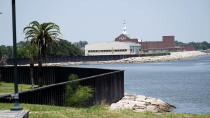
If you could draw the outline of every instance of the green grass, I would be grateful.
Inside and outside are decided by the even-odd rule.
[[[63,107],[55,106],[41,105],[21,104],[22,107],[26,110],[30,110],[30,114],[29,117],[32,118],[210,118],[210,114],[188,114],[172,113],[168,113],[158,114],[150,112],[146,112],[140,113],[134,112],[131,110],[109,111],[107,106],[103,105],[98,105],[88,108],[81,108]],[[13,104],[8,104],[0,103],[0,110],[4,110],[9,109],[11,108]]]
[[[14,83],[10,83],[2,82],[0,80],[0,95],[8,94],[13,93],[14,93]],[[19,92],[26,90],[32,89],[31,88],[32,85],[22,84],[18,84]],[[37,85],[34,86],[37,87]]]

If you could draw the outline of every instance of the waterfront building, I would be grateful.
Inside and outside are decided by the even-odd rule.
[[[167,52],[184,51],[193,51],[194,49],[195,48],[191,45],[179,46],[175,45],[174,38],[175,40],[175,36],[164,36],[162,37],[162,41],[139,41],[139,40],[135,38],[131,38],[129,37],[125,34],[122,34],[116,38],[115,41],[122,42],[130,42],[137,43],[141,44],[141,51],[144,52]]]
[[[162,41],[148,41],[140,42],[140,43],[142,46],[142,51],[145,52],[170,52],[179,51],[183,51],[183,47],[179,46],[176,46],[174,42],[174,38],[176,37],[173,36],[163,36],[162,39]]]
[[[114,41],[110,42],[102,42],[96,43],[85,45],[85,56],[89,56],[104,55],[140,55],[141,49],[141,44],[137,42],[139,41],[134,42],[130,41],[122,42],[124,41]],[[122,33],[118,38],[121,40],[131,39],[127,36],[126,25],[124,21],[123,26],[123,31]],[[138,39],[134,39],[132,40],[136,40]]]
[[[89,44],[85,46],[85,56],[89,56],[104,55],[139,55],[140,53],[141,47],[140,49],[140,44],[131,42],[118,42],[115,41],[111,42],[104,42]]]

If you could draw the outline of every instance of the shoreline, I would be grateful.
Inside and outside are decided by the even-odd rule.
[[[69,62],[53,63],[46,63],[48,64],[43,63],[43,66],[62,66],[79,65],[88,65],[101,64],[105,64],[122,63],[138,63],[155,62],[164,62],[177,60],[181,60],[191,58],[202,56],[210,55],[210,53],[207,53],[199,51],[185,51],[183,52],[171,52],[171,54],[170,55],[158,56],[139,57],[134,57],[123,59],[118,60],[102,61],[95,61],[79,62]],[[36,63],[35,65],[37,65]]]
[[[42,66],[63,66],[80,65],[87,65],[104,64],[111,64],[128,63],[139,63],[156,62],[165,62],[169,61],[182,60],[196,57],[210,55],[210,53],[208,53],[200,51],[185,51],[181,52],[171,52],[171,54],[170,55],[156,56],[152,56],[136,57],[132,57],[118,60],[102,61],[87,61],[73,62],[69,62],[51,63],[43,63]],[[18,66],[29,66],[29,64],[19,65],[18,63]],[[34,64],[34,66],[38,66],[38,64]],[[11,65],[4,65],[7,66],[13,66]]]

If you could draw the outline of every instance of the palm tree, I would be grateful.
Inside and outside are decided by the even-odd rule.
[[[59,26],[52,22],[39,24],[39,22],[35,21],[31,22],[28,26],[23,29],[23,31],[25,34],[25,39],[26,39],[32,42],[30,43],[33,44],[37,45],[38,49],[38,69],[39,85],[42,86],[41,80],[42,76],[42,70],[41,72],[42,62],[42,58],[43,56],[46,60],[46,51],[49,45],[53,43],[61,33],[60,34],[60,30]]]
[[[38,53],[38,49],[36,45],[34,44],[30,44],[32,45],[28,45],[24,47],[27,49],[28,55],[30,58],[30,75],[32,87],[33,90],[34,88],[34,76],[32,75],[34,75],[33,71],[34,67],[34,58]]]

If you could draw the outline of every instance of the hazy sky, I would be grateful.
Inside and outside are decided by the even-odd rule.
[[[40,22],[54,22],[60,26],[62,34],[62,38],[74,42],[81,40],[87,40],[89,43],[107,41],[112,41],[116,37],[122,33],[122,26],[123,20],[126,20],[127,28],[127,32],[130,37],[141,39],[144,41],[161,40],[163,35],[175,35],[176,40],[185,42],[196,41],[194,42],[206,41],[210,42],[210,0],[102,0],[33,0],[16,0],[17,28],[17,40],[20,41],[24,39],[23,28],[29,24],[32,21],[36,20]],[[11,0],[0,0],[0,12],[4,13],[0,15],[0,45],[12,45],[12,29],[11,6]]]

